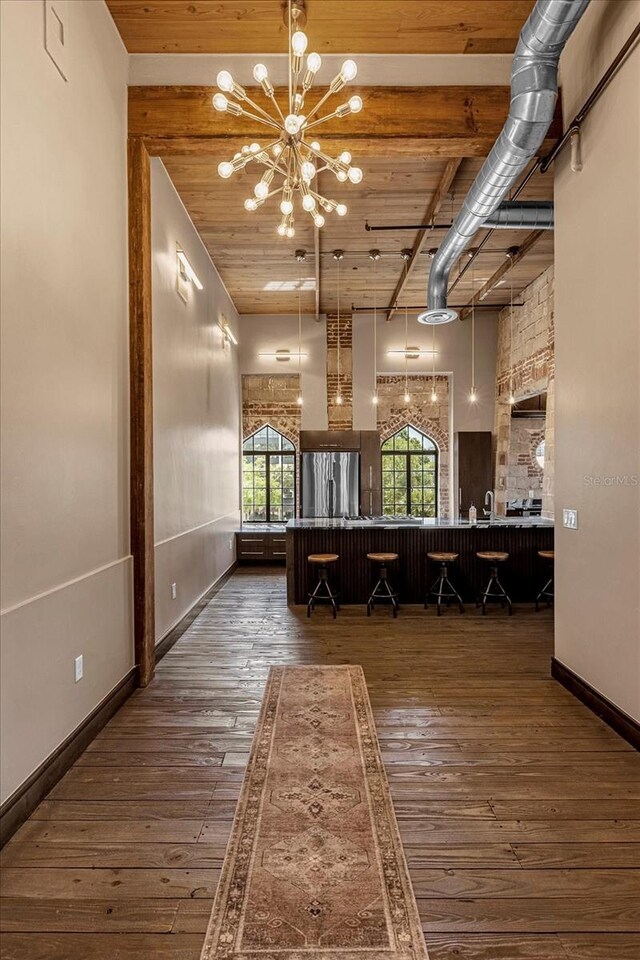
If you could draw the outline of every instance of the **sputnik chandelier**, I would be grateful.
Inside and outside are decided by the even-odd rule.
[[[289,52],[288,110],[286,117],[278,102],[265,64],[255,64],[253,76],[272,106],[274,115],[270,115],[251,99],[246,91],[226,69],[217,74],[217,85],[222,92],[214,94],[213,105],[216,110],[236,116],[244,115],[276,131],[274,140],[263,148],[257,142],[245,146],[231,160],[221,162],[218,167],[219,176],[226,179],[254,162],[265,168],[260,180],[255,184],[252,197],[245,199],[244,206],[247,211],[254,211],[272,197],[281,196],[280,211],[282,216],[276,232],[281,236],[292,239],[295,235],[295,213],[294,198],[299,195],[303,211],[310,215],[316,227],[321,228],[325,222],[323,212],[346,216],[348,206],[318,193],[318,174],[326,170],[332,172],[339,182],[360,183],[363,177],[362,169],[351,165],[352,156],[347,150],[335,159],[324,153],[318,140],[308,140],[310,131],[332,118],[359,112],[362,108],[362,98],[353,96],[330,113],[318,118],[318,113],[330,97],[343,89],[358,74],[354,60],[346,60],[326,91],[309,111],[305,114],[305,99],[321,66],[321,56],[310,52],[303,70],[303,61],[308,42],[306,34],[298,28],[298,19],[304,16],[304,7],[299,0],[288,0]]]

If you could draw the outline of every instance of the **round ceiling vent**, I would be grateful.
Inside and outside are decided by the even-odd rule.
[[[437,308],[435,309],[427,310],[418,315],[417,319],[419,323],[427,325],[438,325],[450,322],[458,318],[458,312],[449,308]]]

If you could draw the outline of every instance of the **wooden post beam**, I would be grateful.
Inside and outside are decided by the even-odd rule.
[[[153,401],[152,393],[151,220],[150,157],[141,138],[130,138],[128,144],[129,260],[130,361],[130,533],[133,562],[133,602],[135,659],[138,670],[138,684],[144,688],[153,678],[155,663],[154,519],[153,502]]]
[[[497,269],[494,273],[472,297],[468,304],[460,311],[459,316],[460,320],[463,320],[470,314],[472,305],[476,305],[480,303],[502,278],[507,273],[521,260],[522,260],[544,234],[546,231],[538,230],[528,234],[522,244],[517,248],[512,257],[508,257]]]
[[[455,158],[448,161],[439,183],[426,211],[423,222],[424,226],[418,232],[406,271],[403,269],[391,299],[387,316],[387,322],[391,320],[397,308],[398,301],[419,261],[419,257],[430,233],[430,229],[446,195],[450,190],[451,186],[462,161],[462,158]]]
[[[507,86],[426,86],[422,87],[361,87],[356,89],[365,104],[363,110],[345,120],[335,117],[313,129],[313,134],[335,154],[348,147],[356,155],[445,157],[486,156],[501,130],[508,113],[511,89]],[[237,145],[257,140],[265,145],[278,132],[249,117],[216,112],[211,102],[217,88],[198,86],[135,86],[129,88],[129,136],[143,137],[150,155],[179,154],[222,156],[223,151],[232,155]],[[562,133],[559,108],[548,135],[555,139]],[[250,88],[247,93],[269,111],[269,106],[260,89]],[[278,90],[277,99],[284,98],[284,91]]]

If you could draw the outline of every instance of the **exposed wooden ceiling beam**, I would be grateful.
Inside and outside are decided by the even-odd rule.
[[[508,112],[510,92],[507,86],[362,87],[357,89],[364,102],[364,110],[345,119],[335,118],[316,128],[319,141],[330,141],[331,150],[338,150],[344,142],[358,155],[405,155],[455,157],[486,156],[502,127]],[[248,117],[217,113],[212,106],[214,87],[168,86],[139,86],[129,88],[129,135],[144,138],[149,152],[160,155],[187,152],[197,155],[220,155],[220,141],[231,139],[245,143],[251,140],[269,141],[270,129]],[[561,134],[561,118],[559,108],[548,135],[554,139]],[[261,91],[250,89],[248,94],[261,102]],[[284,102],[284,90],[277,93]]]
[[[391,299],[387,316],[387,321],[391,320],[397,307],[399,299],[419,261],[419,257],[430,233],[430,228],[442,204],[444,198],[449,192],[454,179],[461,163],[463,158],[453,158],[447,162],[444,172],[429,204],[423,221],[424,227],[419,231],[413,246],[411,258],[405,272],[404,268]]]
[[[469,302],[459,313],[460,320],[464,320],[471,312],[472,305],[479,304],[497,284],[502,278],[507,273],[521,260],[522,260],[544,234],[545,231],[538,230],[528,234],[522,244],[516,248],[512,257],[507,257],[494,273],[473,296]]]

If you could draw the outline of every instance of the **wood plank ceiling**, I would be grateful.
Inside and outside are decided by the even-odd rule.
[[[319,53],[386,54],[496,54],[513,53],[522,24],[533,7],[533,0],[372,0],[307,0],[309,31],[313,33],[313,46]],[[135,0],[106,0],[128,52],[133,53],[282,53],[287,49],[287,29],[283,21],[283,0]]]
[[[359,186],[339,184],[329,171],[319,175],[320,192],[348,204],[347,217],[328,216],[319,236],[321,312],[337,310],[337,270],[331,252],[338,247],[346,252],[341,265],[341,309],[372,306],[373,298],[373,266],[367,254],[371,247],[383,253],[376,269],[376,298],[379,307],[391,306],[405,267],[399,251],[415,246],[424,219],[452,156],[463,157],[451,185],[447,188],[435,219],[437,225],[452,221],[507,113],[508,89],[485,87],[468,111],[469,142],[447,130],[447,117],[432,116],[416,88],[360,88],[366,104],[361,114],[340,121],[343,141],[331,143],[331,154],[349,146],[365,177]],[[130,133],[156,137],[164,163],[240,313],[297,313],[295,282],[300,274],[294,251],[300,247],[308,252],[302,308],[310,312],[314,307],[314,229],[310,218],[299,211],[294,240],[283,240],[275,234],[279,212],[274,202],[250,214],[242,207],[258,176],[251,168],[225,181],[217,175],[217,164],[238,148],[226,139],[211,141],[211,136],[244,134],[245,119],[233,120],[212,110],[207,88],[136,88],[130,91]],[[533,3],[442,0],[370,0],[362,17],[363,0],[307,0],[308,32],[313,48],[322,52],[381,53],[418,53],[511,52]],[[125,0],[108,0],[109,6],[130,52],[284,53],[286,46],[281,2],[156,2],[136,3]],[[451,292],[451,303],[465,305],[504,262],[507,249],[522,243],[527,235],[521,231],[496,231],[473,265]],[[514,298],[553,261],[553,233],[543,235],[521,261],[483,300],[484,305],[509,303],[512,282]],[[425,305],[430,249],[438,246],[446,231],[435,228],[425,238],[416,265],[397,299],[399,307]],[[425,133],[398,141],[396,102],[405,130],[416,90]],[[552,199],[552,174],[534,177],[520,199]],[[163,123],[172,138],[184,134],[180,150],[172,151],[171,140],[162,141]],[[367,99],[376,117],[374,137],[366,132]],[[375,232],[366,226],[407,225],[407,229]],[[434,147],[434,122],[443,127],[442,140]],[[484,235],[482,230],[473,242],[476,247]],[[196,102],[193,90],[203,90]]]

